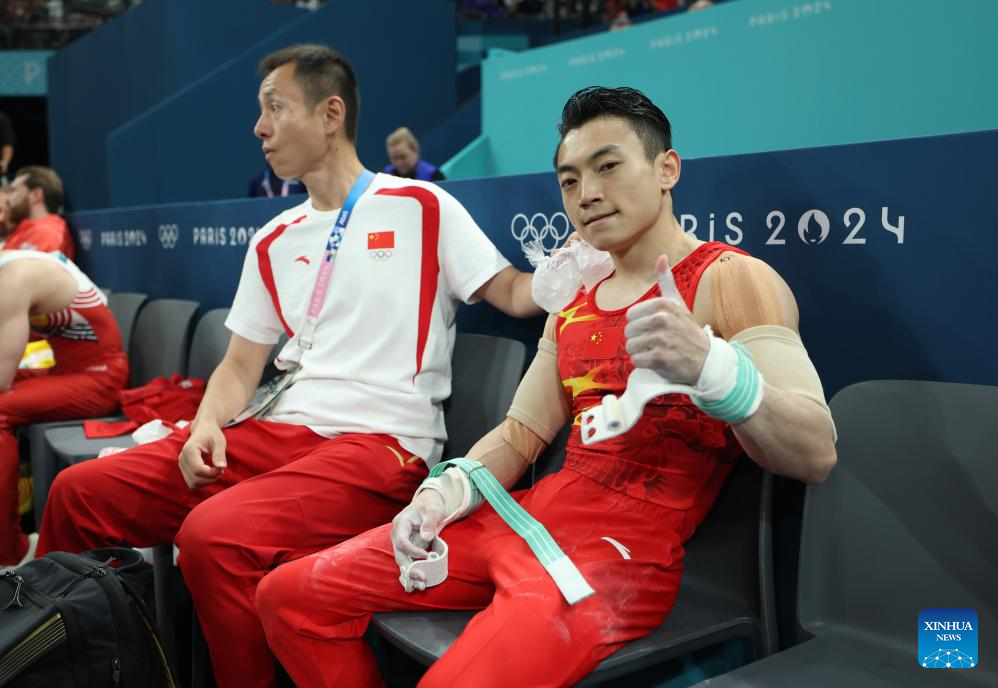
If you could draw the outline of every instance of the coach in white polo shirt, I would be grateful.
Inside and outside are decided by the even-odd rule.
[[[213,374],[191,430],[106,458],[78,464],[62,472],[52,484],[38,551],[76,551],[114,544],[145,546],[177,540],[181,565],[207,638],[219,686],[271,686],[274,681],[273,661],[253,605],[260,578],[275,565],[320,550],[389,520],[404,506],[440,455],[445,435],[441,403],[449,394],[456,303],[484,299],[509,315],[528,316],[541,313],[530,297],[530,276],[512,268],[457,201],[434,184],[366,172],[356,156],[355,143],[359,99],[353,69],[343,56],[324,46],[302,45],[272,53],[261,62],[260,117],[255,128],[268,161],[280,177],[302,179],[310,199],[269,222],[251,242],[227,325],[233,332],[227,355]],[[284,332],[290,337],[277,360],[291,382],[264,412],[250,402],[273,345]]]

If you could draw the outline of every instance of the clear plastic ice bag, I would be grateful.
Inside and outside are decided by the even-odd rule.
[[[571,242],[547,256],[539,241],[533,241],[524,245],[525,255],[535,270],[532,282],[532,297],[536,303],[550,313],[558,313],[571,302],[583,286],[587,291],[612,272],[613,266],[609,254],[595,249],[584,241],[579,240]]]

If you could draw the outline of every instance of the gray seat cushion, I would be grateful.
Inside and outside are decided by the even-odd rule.
[[[580,685],[588,685],[613,678],[700,648],[710,646],[720,638],[730,637],[733,627],[742,626],[746,637],[752,637],[754,626],[752,610],[715,591],[693,585],[682,586],[675,605],[663,625],[647,636],[631,642],[603,661]],[[384,613],[373,616],[373,624],[388,640],[425,664],[433,663],[451,646],[477,612],[473,611],[442,611],[429,613],[413,612]]]
[[[995,686],[998,676],[994,672],[985,673],[978,668],[957,670],[927,669],[920,666],[917,655],[917,645],[913,642],[888,645],[873,636],[862,635],[847,629],[822,628],[818,636],[801,644],[712,679],[697,684],[696,688],[796,688],[803,686],[811,688],[909,688],[951,686]],[[916,638],[915,625],[916,611],[912,618],[911,641]]]
[[[89,439],[85,437],[82,425],[49,429],[45,434],[46,440],[59,461],[70,465],[96,457],[104,447],[115,447],[130,448],[136,445],[130,434],[117,437]]]

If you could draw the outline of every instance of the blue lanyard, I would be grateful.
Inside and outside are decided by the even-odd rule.
[[[316,282],[309,303],[305,327],[299,338],[299,349],[300,353],[311,348],[319,314],[325,299],[331,272],[332,263],[337,253],[352,212],[357,201],[373,180],[375,175],[365,168],[353,185],[340,211],[328,238],[325,251],[320,263]]]

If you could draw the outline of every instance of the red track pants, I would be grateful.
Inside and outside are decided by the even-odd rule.
[[[381,678],[363,635],[373,612],[483,608],[452,647],[425,675],[420,686],[528,687],[573,685],[608,655],[628,641],[646,635],[660,625],[674,603],[681,575],[684,537],[692,531],[684,514],[637,500],[607,488],[571,470],[563,470],[516,497],[524,508],[543,523],[597,593],[571,607],[523,540],[486,504],[472,516],[448,526],[442,535],[449,545],[449,576],[445,582],[424,592],[406,593],[401,586],[386,525],[329,549],[270,571],[258,588],[256,602],[269,644],[299,688],[322,686],[380,686]]]
[[[401,448],[391,436],[352,434],[327,440],[305,427],[261,421],[249,421],[225,430],[228,467],[218,482],[197,491],[188,489],[177,466],[179,452],[189,433],[180,431],[161,441],[70,467],[57,475],[46,506],[39,544],[39,554],[54,550],[78,551],[108,545],[146,546],[175,540],[181,551],[179,563],[194,601],[209,648],[218,685],[223,688],[270,687],[274,682],[274,665],[253,602],[260,578],[276,565],[310,554],[390,520],[408,500],[427,472],[423,461]]]
[[[27,540],[21,530],[18,509],[18,472],[19,456],[17,439],[14,433],[16,427],[32,423],[92,417],[113,412],[118,407],[118,395],[127,378],[127,369],[105,373],[43,374],[19,372],[12,387],[8,392],[0,394],[0,565],[16,564],[26,554]]]

